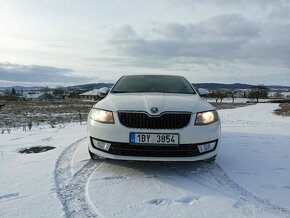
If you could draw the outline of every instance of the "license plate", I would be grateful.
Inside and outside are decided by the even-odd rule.
[[[178,145],[179,143],[179,135],[177,134],[167,134],[161,133],[163,134],[147,133],[130,133],[130,139],[129,137],[130,144],[153,144],[158,145],[156,144],[171,145]]]

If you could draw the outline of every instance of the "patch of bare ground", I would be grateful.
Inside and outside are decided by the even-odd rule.
[[[50,124],[52,127],[57,124],[67,123],[74,122],[86,121],[89,112],[92,107],[96,102],[76,100],[70,100],[52,101],[46,100],[48,101],[6,101],[0,111],[0,128],[4,128],[21,127],[27,126],[29,130],[29,125],[36,126],[42,124]]]
[[[56,148],[52,146],[33,146],[35,147],[25,148],[19,151],[19,153],[31,154],[32,153],[40,153],[45,152]]]
[[[226,109],[234,109],[240,107],[245,107],[250,105],[254,105],[256,103],[221,103],[211,102],[210,104],[214,106],[217,110]]]
[[[280,105],[279,103],[279,108],[275,109],[274,112],[275,114],[283,116],[290,116],[290,103],[281,103]]]

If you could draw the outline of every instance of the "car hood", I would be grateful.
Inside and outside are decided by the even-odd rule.
[[[209,104],[202,99],[199,95],[195,94],[195,95],[163,93],[127,93],[113,94],[109,93],[104,99],[97,103],[94,107],[97,108],[114,111],[128,111],[126,110],[135,111],[145,111],[150,114],[154,114],[151,112],[151,108],[154,107],[158,108],[158,112],[153,115],[157,115],[165,111],[186,111],[194,113],[203,111],[212,110],[215,108]]]

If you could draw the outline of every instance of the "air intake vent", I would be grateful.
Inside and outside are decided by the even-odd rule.
[[[121,124],[125,126],[130,128],[151,129],[179,129],[184,127],[188,125],[190,121],[191,114],[189,113],[165,113],[160,116],[150,116],[147,114],[143,112],[119,112],[118,114]]]

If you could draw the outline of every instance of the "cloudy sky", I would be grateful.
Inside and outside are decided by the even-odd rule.
[[[290,85],[290,0],[209,0],[205,1],[193,0],[34,0],[0,0],[0,86],[21,85],[47,85],[51,86],[79,84],[104,81],[113,82],[124,74],[170,74],[183,75],[192,82],[210,82]]]

